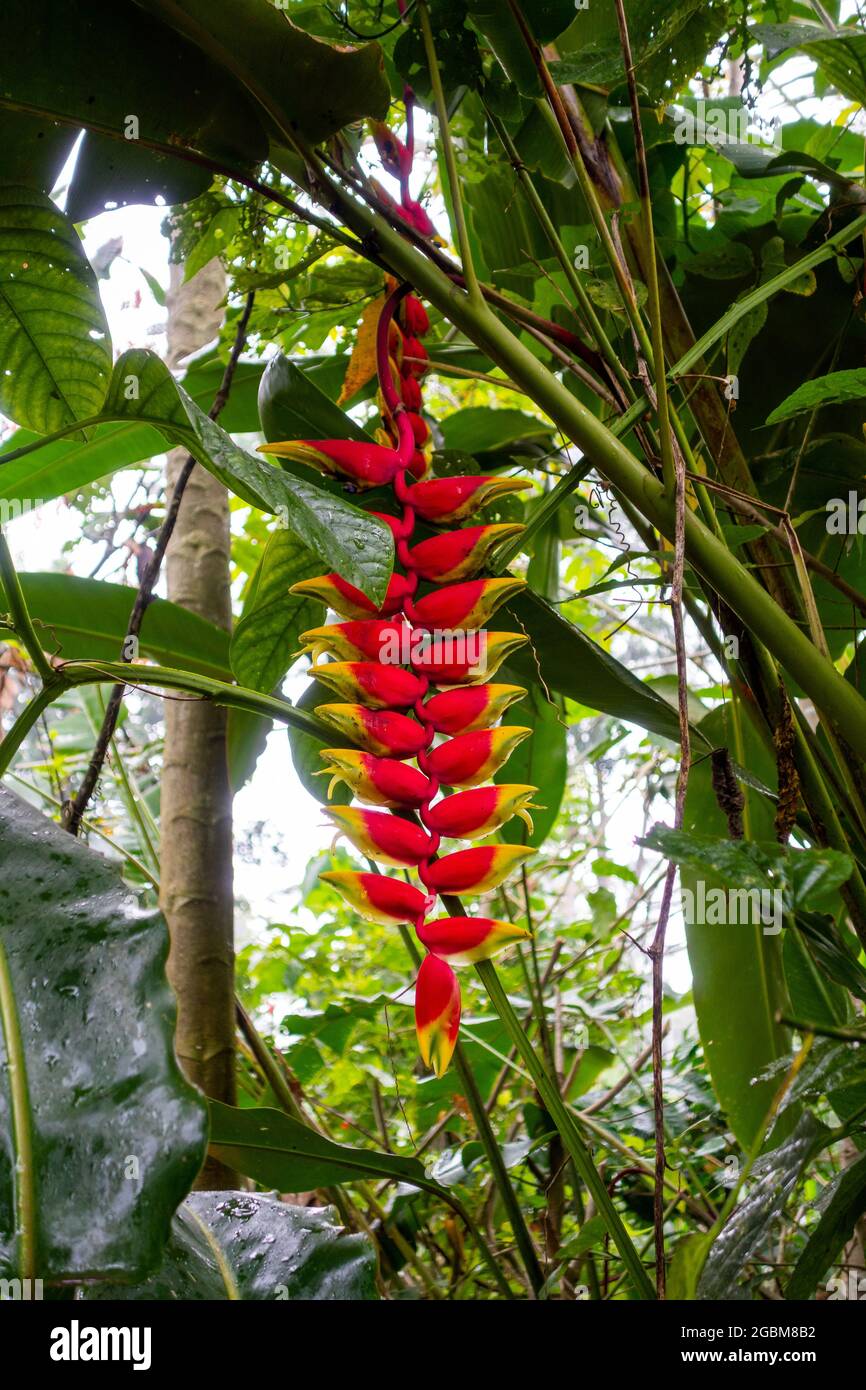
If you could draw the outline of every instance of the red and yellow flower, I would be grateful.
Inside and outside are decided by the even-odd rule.
[[[417,1041],[422,1059],[440,1077],[448,1068],[458,1037],[461,1012],[461,1000],[459,984],[452,967],[439,957],[431,953],[424,957],[417,976],[415,990],[415,1016]]]
[[[381,425],[373,439],[283,441],[262,446],[262,453],[303,463],[351,483],[355,490],[393,487],[393,502],[376,513],[392,531],[398,567],[379,606],[335,572],[293,584],[291,593],[322,601],[340,620],[306,630],[300,641],[313,661],[310,673],[338,699],[318,706],[317,715],[352,746],[323,748],[321,774],[348,787],[358,805],[329,807],[329,819],[362,856],[377,863],[416,871],[421,886],[381,873],[334,869],[322,875],[362,917],[373,922],[412,926],[425,953],[414,985],[416,1032],[422,1058],[440,1077],[447,1068],[458,1039],[462,999],[454,967],[475,964],[530,936],[526,928],[488,917],[450,916],[428,920],[438,895],[488,893],[534,853],[526,846],[483,844],[440,855],[441,838],[484,839],[517,815],[532,829],[533,785],[490,783],[530,730],[522,725],[496,727],[508,708],[526,695],[524,688],[490,680],[503,662],[529,639],[521,632],[487,632],[489,618],[524,587],[520,578],[484,574],[498,548],[521,535],[523,527],[509,523],[461,524],[482,507],[531,486],[530,479],[493,476],[427,477],[434,446],[429,420],[424,416],[422,382],[431,365],[423,339],[431,330],[427,310],[418,298],[392,282],[376,323],[376,357]],[[414,126],[409,118],[405,143],[381,122],[370,123],[384,169],[400,184],[400,200],[386,201],[422,237],[435,237],[434,225],[410,192]],[[413,542],[417,516],[434,530]]]
[[[463,734],[449,740],[430,752],[427,759],[428,770],[441,783],[451,787],[470,788],[490,780],[504,764],[518,745],[533,732],[530,728],[519,726],[501,726],[497,728]]]
[[[349,786],[355,796],[361,801],[394,809],[405,808],[417,809],[430,797],[432,788],[429,778],[419,770],[402,761],[350,749],[325,749],[319,754],[328,764],[319,775],[330,775],[329,797],[337,783],[342,782]]]
[[[436,851],[430,835],[417,824],[389,812],[373,811],[352,807],[331,807],[326,813],[335,825],[339,834],[344,834],[361,853],[374,861],[401,867],[417,867]]]
[[[483,845],[457,851],[439,858],[420,869],[422,880],[430,892],[442,895],[476,895],[489,892],[497,887],[535,852],[530,848],[510,845]]]
[[[388,925],[405,923],[413,924],[424,915],[428,900],[420,890],[402,880],[381,874],[341,870],[332,870],[320,873],[319,878],[331,884],[358,913],[367,920]]]
[[[531,937],[531,933],[525,928],[506,921],[481,917],[452,917],[426,922],[416,928],[418,939],[432,954],[453,967],[465,966],[490,958],[508,946]]]
[[[453,794],[430,806],[425,814],[425,824],[437,834],[451,838],[483,838],[497,830],[514,816],[519,816],[532,834],[533,824],[529,811],[535,808],[531,798],[538,789],[533,786],[518,784],[504,784],[496,786],[481,787]]]

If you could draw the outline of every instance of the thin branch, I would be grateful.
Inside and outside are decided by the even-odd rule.
[[[664,1181],[666,1165],[663,1082],[663,976],[665,940],[677,868],[675,861],[670,861],[666,872],[657,926],[649,952],[652,962],[652,1036],[655,1155],[654,1226],[657,1295],[661,1299],[665,1298],[666,1279],[664,1245]],[[691,757],[687,672],[687,657],[683,619],[683,588],[684,584],[686,487],[685,464],[678,448],[673,453],[676,482],[676,508],[671,603],[677,661],[678,705],[681,756],[676,785],[674,829],[682,828]]]
[[[135,643],[130,643],[129,638],[138,638],[146,611],[151,602],[168,544],[174,531],[185,490],[196,463],[192,455],[187,455],[174,487],[170,502],[145,573],[137,591],[121,653],[121,660],[131,662]],[[70,834],[77,835],[85,812],[101,774],[117,724],[126,687],[124,683],[116,683],[112,690],[92,755],[77,795],[64,807],[63,824]],[[255,295],[253,291],[247,295],[244,308],[239,319],[231,352],[209,414],[211,420],[216,420],[226,403],[244,344]]]

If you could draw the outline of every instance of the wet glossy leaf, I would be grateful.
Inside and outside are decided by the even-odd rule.
[[[347,1233],[336,1223],[333,1209],[290,1206],[269,1195],[225,1191],[192,1193],[175,1215],[161,1266],[141,1284],[103,1287],[83,1286],[79,1296],[85,1301],[119,1300],[124,1301],[269,1301],[375,1300],[375,1248],[365,1236]]]
[[[179,1072],[173,1049],[174,1007],[165,976],[168,933],[157,910],[141,910],[113,866],[6,790],[0,788],[0,851],[3,863],[5,911],[0,936],[0,1269],[5,1276],[56,1278],[73,1275],[141,1277],[157,1265],[175,1207],[189,1189],[205,1154],[206,1127],[203,1103]]]

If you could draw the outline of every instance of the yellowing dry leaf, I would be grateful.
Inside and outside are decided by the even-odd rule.
[[[342,388],[337,403],[342,405],[360,391],[376,373],[376,338],[379,319],[385,303],[385,295],[378,297],[367,306],[359,322],[356,342],[350,358]]]

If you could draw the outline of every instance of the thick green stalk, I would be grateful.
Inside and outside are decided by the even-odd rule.
[[[312,151],[306,152],[319,176],[332,192],[350,226],[356,223],[364,235],[374,235],[393,270],[411,283],[525,389],[534,401],[588,457],[594,466],[671,542],[675,535],[675,504],[664,488],[611,432],[506,328],[486,305],[474,305],[442,272],[384,221],[351,197],[331,177]],[[688,509],[685,521],[687,559],[763,643],[827,716],[836,722],[844,738],[860,756],[866,757],[866,700],[817,652],[811,642],[721,541]]]
[[[501,1152],[470,1064],[459,1040],[454,1053],[454,1060],[467,1101],[496,1186],[502,1200],[525,1270],[533,1291],[537,1295],[545,1281],[534,1245]],[[421,964],[421,955],[408,928],[400,927],[400,934],[416,969]]]
[[[866,231],[866,214],[862,214],[816,249],[800,258],[781,272],[736,301],[670,368],[667,374],[668,383],[674,384],[705,356],[735,325],[755,308],[786,288],[803,274],[830,259],[845,246]],[[641,395],[611,429],[619,436],[626,434],[632,426],[651,407],[647,397]]]
[[[418,8],[424,45],[429,68],[445,162],[462,266],[462,270],[469,299],[480,304],[482,297],[472,257],[454,149],[449,130],[447,107],[430,21],[429,12],[425,0],[419,0]]]
[[[655,1293],[633,1243],[592,1160],[591,1156],[557,1088],[532,1045],[503,987],[492,962],[485,961],[476,965],[476,970],[497,1012],[527,1068],[546,1108],[563,1140],[564,1144],[607,1227],[629,1273],[639,1299],[654,1300]]]

